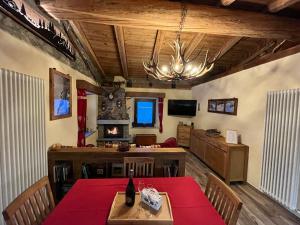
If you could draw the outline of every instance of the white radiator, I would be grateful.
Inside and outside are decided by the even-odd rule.
[[[44,81],[40,79],[32,77],[19,73],[10,71],[2,68],[0,71],[0,158],[0,212],[19,194],[28,187],[46,174],[45,117],[45,106]],[[3,218],[1,214],[0,224],[4,224]]]
[[[261,190],[274,199],[292,211],[299,211],[300,207],[300,136],[300,89],[293,90],[269,92],[267,96],[267,106],[265,122],[265,131],[263,155],[261,186]]]

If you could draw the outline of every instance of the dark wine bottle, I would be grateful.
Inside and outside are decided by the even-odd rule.
[[[130,169],[129,174],[129,180],[126,190],[126,197],[125,204],[130,207],[132,207],[134,205],[135,201],[135,188],[133,182],[133,173],[134,173],[133,169]]]

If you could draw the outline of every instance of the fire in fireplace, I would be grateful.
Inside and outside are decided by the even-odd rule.
[[[123,138],[123,126],[121,125],[104,125],[104,138]]]

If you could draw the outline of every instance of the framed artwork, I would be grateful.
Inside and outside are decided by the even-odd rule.
[[[236,130],[227,130],[226,133],[226,143],[234,144],[238,144],[238,135]]]
[[[225,103],[224,100],[217,100],[216,103],[216,112],[220,112],[220,113],[224,112],[225,107]]]
[[[208,112],[216,112],[216,105],[217,107],[216,103],[217,104],[215,100],[208,100]]]
[[[229,99],[212,99],[208,100],[208,112],[225,114],[232,115],[237,115],[238,98],[231,98]]]
[[[49,92],[50,100],[50,120],[54,120],[64,118],[71,117],[72,115],[72,81],[71,76],[62,73],[58,71],[54,68],[50,68],[49,71],[50,85],[49,89],[50,93]]]
[[[237,113],[237,111],[238,99],[228,99],[225,103],[225,113],[236,115]]]

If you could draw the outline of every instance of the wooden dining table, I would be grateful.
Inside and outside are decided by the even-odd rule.
[[[119,178],[117,179],[81,179],[77,181],[71,189],[55,208],[44,222],[43,225],[106,225],[112,203],[117,192],[124,191],[128,182],[128,178]],[[145,185],[149,185],[155,188],[160,192],[167,192],[169,196],[174,220],[174,225],[225,225],[221,217],[208,200],[199,186],[192,177],[176,177],[172,178],[133,178],[136,189],[141,179]]]

